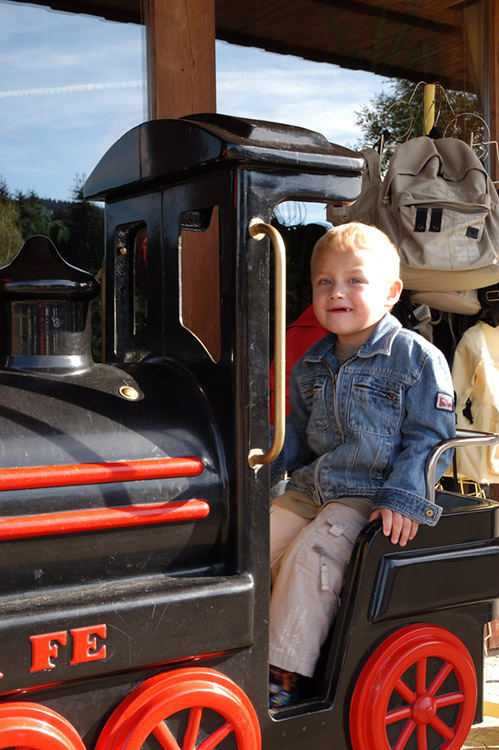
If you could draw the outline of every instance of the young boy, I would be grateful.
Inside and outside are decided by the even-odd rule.
[[[402,289],[397,251],[386,235],[374,227],[352,222],[329,230],[315,245],[311,261],[314,312],[318,321],[330,332],[307,351],[293,369],[291,385],[292,410],[287,419],[285,445],[271,472],[275,480],[286,470],[293,470],[284,494],[276,498],[271,507],[271,564],[273,583],[270,612],[270,707],[277,707],[295,701],[298,676],[312,677],[319,653],[337,611],[344,574],[357,535],[367,522],[380,517],[384,534],[401,547],[416,536],[419,523],[435,525],[442,509],[426,500],[425,467],[430,452],[441,440],[454,436],[453,387],[448,365],[439,350],[415,333],[403,328],[389,312],[398,300]]]

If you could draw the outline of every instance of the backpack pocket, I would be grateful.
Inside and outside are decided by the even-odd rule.
[[[400,235],[403,238],[399,248],[402,263],[408,266],[437,270],[456,271],[488,266],[495,261],[495,250],[488,238],[486,223],[489,212],[488,205],[453,202],[432,202],[405,194],[398,207],[398,215]]]

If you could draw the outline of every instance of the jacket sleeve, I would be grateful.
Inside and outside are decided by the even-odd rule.
[[[283,449],[276,460],[271,465],[271,484],[277,482],[286,471],[292,470],[305,464],[312,455],[307,441],[306,428],[310,414],[297,385],[296,366],[291,373],[290,384],[291,411],[286,419],[286,431]]]
[[[375,509],[384,507],[404,515],[420,523],[435,525],[440,517],[442,511],[441,507],[428,501],[426,483],[426,467],[428,458],[433,448],[441,441],[455,436],[455,416],[453,406],[453,386],[449,368],[442,354],[436,350],[432,355],[425,351],[426,357],[418,379],[407,389],[405,399],[405,416],[403,420],[401,434],[401,451],[394,463],[392,470],[383,487],[378,490],[373,504]],[[437,481],[449,465],[452,457],[452,449],[445,452],[439,460],[437,467]]]

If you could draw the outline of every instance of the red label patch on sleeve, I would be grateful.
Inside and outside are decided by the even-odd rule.
[[[437,394],[436,405],[437,409],[449,411],[453,411],[453,397],[445,393],[440,392]]]

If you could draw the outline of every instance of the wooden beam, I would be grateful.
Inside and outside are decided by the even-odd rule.
[[[149,115],[152,119],[175,118],[195,113],[216,111],[215,42],[215,0],[147,0],[147,14],[146,19],[147,43]]]
[[[499,93],[497,89],[499,82],[499,8],[495,0],[489,0],[488,6],[489,8],[488,39],[489,56],[488,77],[489,89],[490,133],[492,141],[499,141]],[[490,174],[493,180],[499,180],[499,166],[496,156],[496,149],[491,147]]]
[[[423,80],[438,82],[445,87],[460,90],[466,90],[467,81],[455,78],[450,78],[443,74],[434,72],[430,74],[423,69],[423,59],[420,60],[421,66],[411,68],[389,64],[383,60],[375,63],[368,57],[353,57],[322,49],[309,47],[269,38],[236,32],[217,26],[217,39],[242,46],[255,47],[274,53],[291,55],[318,62],[324,62],[355,70],[363,70],[387,77],[404,78],[416,82]]]
[[[139,0],[107,0],[104,2],[101,0],[30,0],[30,4],[48,7],[54,10],[59,11],[92,15],[104,18],[107,20],[122,22],[143,23],[143,18],[141,12],[141,5]],[[29,0],[16,0],[12,1],[25,3]]]
[[[410,11],[414,9],[414,3],[407,2],[407,11],[401,12],[388,9],[389,3],[383,2],[374,5],[354,0],[314,0],[315,2],[324,4],[334,8],[346,10],[351,13],[374,17],[389,22],[423,29],[438,33],[442,33],[446,35],[454,35],[458,36],[460,32],[459,26],[440,22],[434,18],[425,18],[419,15],[413,14]]]

